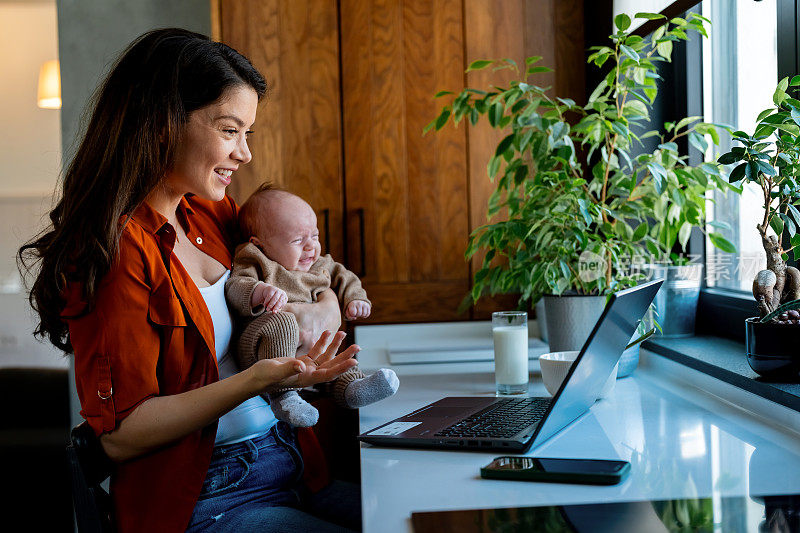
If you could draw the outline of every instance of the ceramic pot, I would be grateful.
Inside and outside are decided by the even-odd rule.
[[[752,317],[745,320],[747,360],[749,365],[755,372],[764,377],[796,380],[800,371],[800,353],[796,345],[800,339],[800,325],[793,325],[769,323],[760,323],[758,317]]]
[[[658,321],[662,329],[662,336],[675,338],[693,336],[695,331],[695,324],[696,312],[703,275],[703,264],[692,264],[683,266],[646,265],[651,279],[663,278],[665,280],[654,300],[655,307],[658,314]]]
[[[539,328],[539,332],[541,340],[548,343],[547,328],[545,313],[545,309],[544,300],[540,299],[535,306],[535,310],[536,320]]]
[[[551,352],[581,350],[584,344],[605,307],[606,301],[606,296],[543,296],[549,348]]]

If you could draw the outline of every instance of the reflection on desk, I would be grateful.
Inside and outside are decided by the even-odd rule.
[[[726,532],[800,532],[800,494],[752,497],[689,498],[653,501],[621,502],[594,504],[429,512],[412,513],[412,522],[415,533],[440,533],[444,531],[456,531],[463,533],[509,532],[514,531],[537,532],[611,533],[628,532],[644,533],[685,532],[701,533]]]

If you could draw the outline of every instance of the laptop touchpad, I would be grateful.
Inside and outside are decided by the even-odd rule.
[[[424,421],[429,421],[434,418],[438,419],[454,417],[463,417],[465,413],[465,409],[462,407],[454,407],[433,405],[431,406],[420,410],[401,419],[405,421],[415,420]]]

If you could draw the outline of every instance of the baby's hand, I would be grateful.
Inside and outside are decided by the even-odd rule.
[[[366,318],[370,316],[371,310],[371,306],[368,302],[360,300],[352,300],[347,306],[345,310],[345,318],[348,320],[354,320],[360,318]]]
[[[254,288],[251,298],[251,306],[255,308],[263,304],[265,312],[272,313],[280,311],[286,304],[288,300],[286,292],[274,286],[260,281]]]

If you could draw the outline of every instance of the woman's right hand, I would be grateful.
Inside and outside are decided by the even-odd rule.
[[[341,324],[341,313],[337,296],[331,289],[327,289],[318,296],[316,303],[289,303],[284,306],[283,311],[294,314],[300,328],[298,354],[309,353],[324,331],[337,331]]]
[[[256,381],[256,386],[260,392],[268,392],[285,388],[301,388],[323,382],[331,381],[349,369],[357,365],[356,360],[352,357],[360,351],[360,347],[356,345],[351,346],[337,355],[337,351],[345,337],[345,333],[340,331],[334,335],[329,331],[324,331],[318,340],[306,355],[294,357],[284,357],[257,361],[250,369]]]

